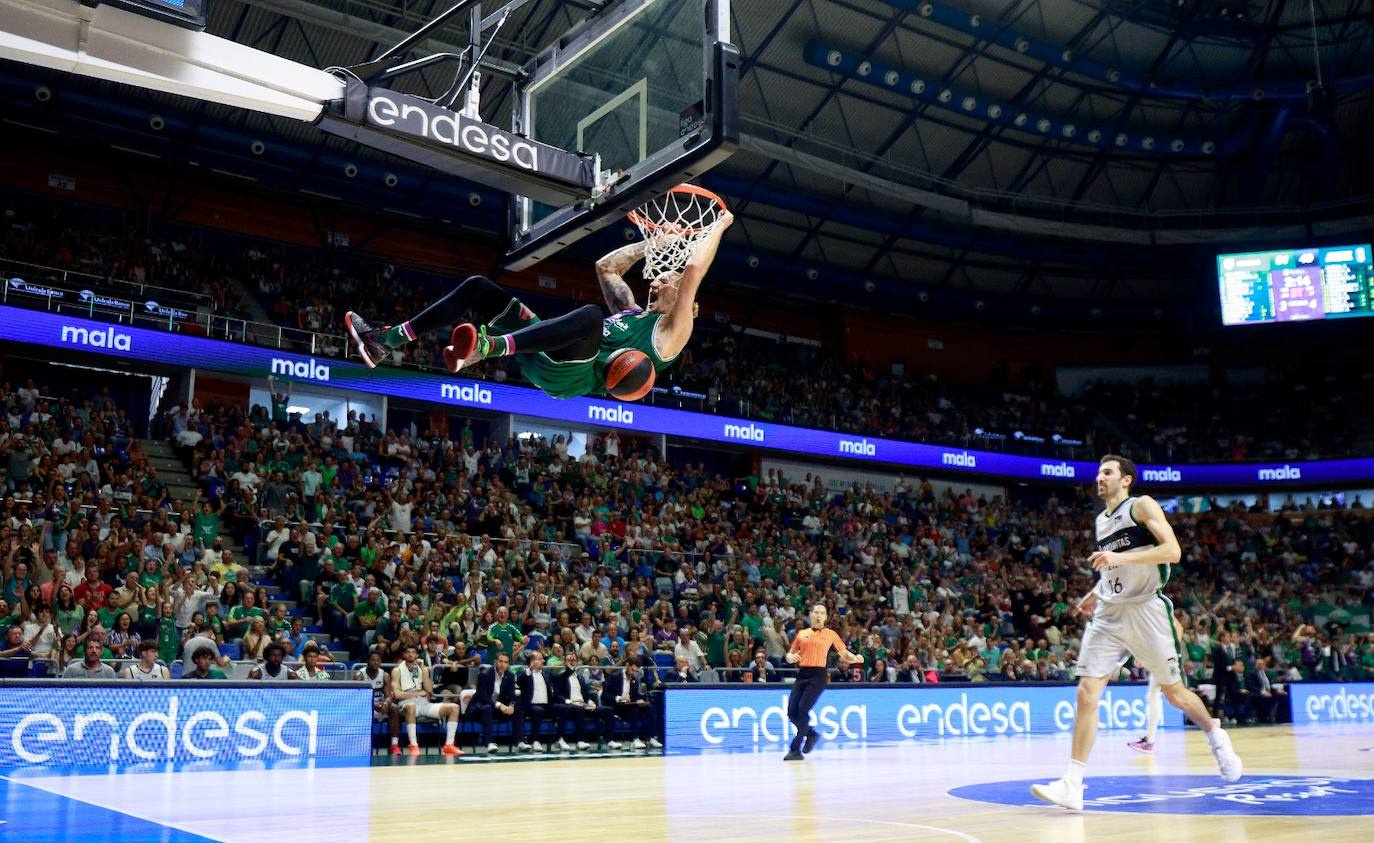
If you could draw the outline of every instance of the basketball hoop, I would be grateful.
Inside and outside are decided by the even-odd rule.
[[[680,184],[628,214],[628,218],[638,229],[646,241],[644,272],[645,279],[652,280],[666,273],[683,271],[700,243],[711,233],[727,211],[724,201],[710,190],[689,184]]]

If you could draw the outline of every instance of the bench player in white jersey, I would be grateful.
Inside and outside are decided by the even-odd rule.
[[[365,667],[359,669],[354,676],[356,681],[367,682],[372,690],[373,722],[389,722],[390,754],[401,755],[399,744],[399,710],[393,699],[390,674],[382,668],[382,658],[379,652],[374,651],[369,654]]]
[[[417,756],[421,753],[416,734],[416,717],[445,721],[446,739],[441,751],[445,755],[460,756],[464,754],[455,744],[456,733],[460,712],[459,704],[449,702],[436,703],[430,700],[433,690],[429,669],[418,658],[418,648],[412,644],[404,648],[403,661],[392,670],[392,687],[394,699],[405,716],[410,755]]]
[[[1082,639],[1077,666],[1078,682],[1071,762],[1064,777],[1051,783],[1032,785],[1031,791],[1038,799],[1073,810],[1083,810],[1083,773],[1096,736],[1098,702],[1108,682],[1131,655],[1159,681],[1164,696],[1204,732],[1224,780],[1234,782],[1242,775],[1242,762],[1233,750],[1228,735],[1211,716],[1202,700],[1182,683],[1181,648],[1174,624],[1172,603],[1161,593],[1171,568],[1182,557],[1178,542],[1159,504],[1150,497],[1130,494],[1137,475],[1133,461],[1117,455],[1103,456],[1096,479],[1097,491],[1107,507],[1096,519],[1096,550],[1089,559],[1100,576],[1092,594],[1096,602]]]
[[[121,678],[140,682],[149,681],[170,680],[170,674],[168,668],[158,663],[159,648],[156,639],[144,639],[138,647],[138,660],[125,669],[122,674]]]

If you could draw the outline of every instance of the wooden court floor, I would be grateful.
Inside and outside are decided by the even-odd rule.
[[[733,841],[837,841],[942,840],[1072,843],[1076,841],[1374,841],[1374,727],[1324,727],[1302,731],[1279,726],[1232,730],[1234,744],[1246,763],[1245,788],[1223,788],[1227,802],[1208,790],[1223,786],[1200,733],[1167,731],[1153,757],[1138,755],[1124,745],[1132,735],[1103,733],[1087,776],[1089,799],[1136,802],[1141,781],[1178,784],[1156,803],[1184,813],[1119,813],[1091,806],[1082,815],[1027,802],[1024,779],[1055,779],[1067,762],[1068,737],[956,739],[852,750],[824,745],[800,764],[784,763],[777,752],[662,757],[556,758],[495,763],[440,758],[384,760],[370,768],[167,773],[27,780],[23,786],[113,810],[190,835],[219,840],[261,841],[263,834],[318,841],[453,839],[464,840]],[[986,790],[981,801],[950,794],[966,785]],[[80,829],[71,829],[73,840],[92,839]]]

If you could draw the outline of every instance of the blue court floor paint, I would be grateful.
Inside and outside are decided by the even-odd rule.
[[[1087,777],[1084,811],[1171,814],[1261,816],[1367,816],[1374,812],[1374,779],[1314,776],[1247,776],[1229,785],[1214,775],[1159,775],[1151,776]],[[983,783],[964,786],[948,791],[954,797],[1007,806],[1032,806],[1060,810],[1031,796],[1029,786],[1053,780],[1045,778]]]
[[[99,843],[122,841],[133,841],[153,843],[202,843],[209,839],[120,812],[48,792],[40,788],[0,777],[0,840],[16,840],[25,843],[65,843],[72,841]]]

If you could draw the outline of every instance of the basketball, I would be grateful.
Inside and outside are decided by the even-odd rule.
[[[654,384],[656,374],[652,361],[642,352],[634,349],[626,348],[616,351],[610,358],[606,376],[606,390],[615,398],[626,401],[638,400],[648,394]]]

